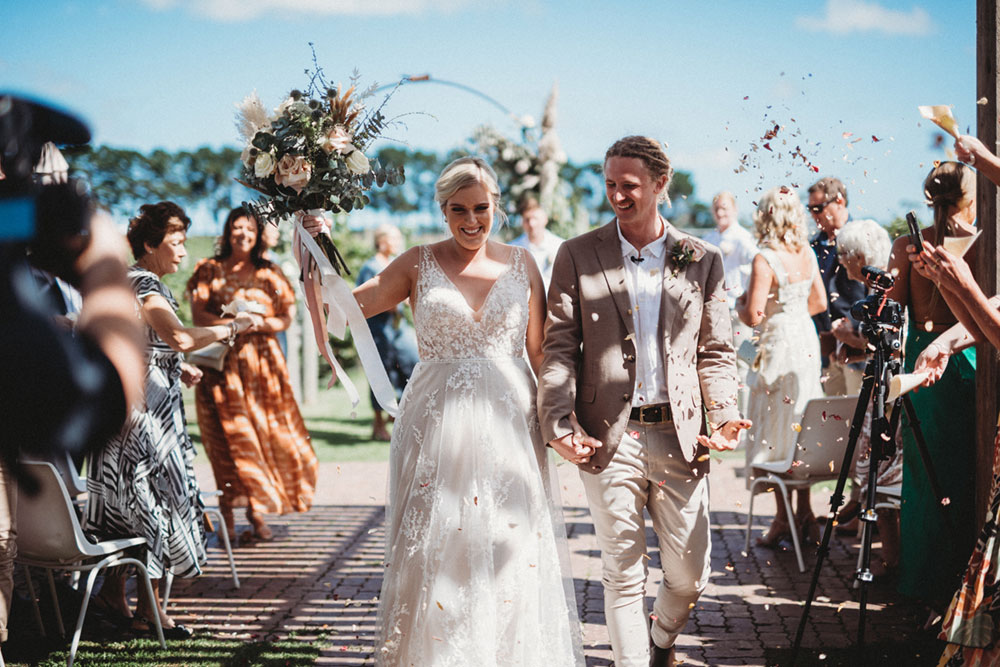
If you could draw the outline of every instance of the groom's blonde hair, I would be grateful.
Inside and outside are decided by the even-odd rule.
[[[435,198],[444,213],[446,201],[464,188],[478,184],[482,185],[490,195],[494,205],[495,213],[500,219],[501,224],[507,221],[506,213],[501,204],[501,195],[496,174],[487,162],[480,157],[472,156],[467,156],[455,160],[446,166],[439,176],[435,184]]]
[[[666,175],[666,183],[658,198],[659,203],[671,204],[668,192],[674,171],[665,150],[664,144],[650,137],[637,135],[631,135],[618,140],[607,150],[604,160],[604,165],[611,157],[633,158],[638,159],[644,164],[654,182]]]

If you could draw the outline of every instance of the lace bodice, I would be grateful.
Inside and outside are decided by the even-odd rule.
[[[429,247],[423,245],[420,250],[419,271],[414,308],[414,317],[420,360],[425,361],[441,361],[469,359],[521,358],[523,350],[528,319],[530,286],[525,266],[524,249],[514,248],[506,266],[488,293],[486,299],[478,312],[473,311],[459,290],[444,273]]]
[[[772,288],[765,309],[764,315],[765,325],[774,318],[787,314],[798,316],[805,314],[808,318],[808,301],[815,273],[819,269],[814,256],[810,253],[812,270],[808,279],[793,282],[789,282],[787,271],[775,251],[769,248],[763,248],[759,252],[767,261],[776,275],[778,285]]]

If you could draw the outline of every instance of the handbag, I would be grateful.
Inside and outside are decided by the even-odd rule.
[[[188,362],[198,366],[213,369],[217,371],[222,371],[227,353],[231,349],[229,345],[223,342],[214,342],[206,346],[197,350],[187,353],[186,357]]]

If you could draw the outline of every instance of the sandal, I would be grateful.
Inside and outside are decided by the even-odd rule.
[[[755,544],[760,547],[767,548],[777,548],[782,540],[789,539],[791,536],[790,527],[786,524],[773,521],[766,534],[757,538]]]
[[[248,508],[247,517],[253,528],[253,533],[256,538],[263,541],[270,541],[273,537],[273,532],[261,515]]]
[[[133,620],[130,627],[131,632],[137,636],[150,637],[156,637],[157,633],[154,623],[143,617],[136,616]],[[177,640],[183,640],[191,638],[194,634],[192,630],[181,624],[176,624],[171,627],[166,627],[161,625],[164,639]]]
[[[95,594],[90,601],[90,607],[103,617],[109,622],[118,627],[128,627],[134,620],[134,616],[126,614],[106,600],[99,594]]]

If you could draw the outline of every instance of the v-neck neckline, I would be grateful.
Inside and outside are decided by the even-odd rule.
[[[516,249],[512,247],[508,257],[501,271],[491,285],[487,293],[478,309],[474,308],[469,302],[466,296],[444,269],[440,263],[432,249],[429,246],[427,249],[438,270],[440,271],[448,283],[460,296],[464,304],[471,314],[475,322],[480,322],[482,314],[488,304],[491,297],[497,284],[505,275],[508,271],[513,259]]]

